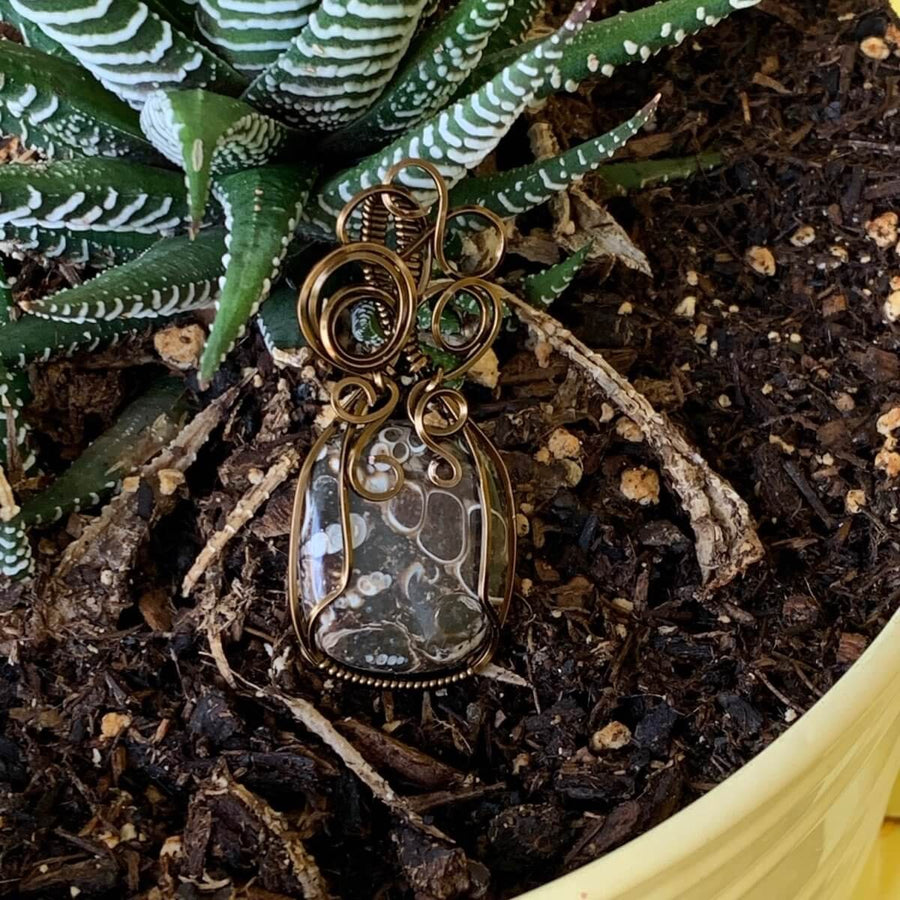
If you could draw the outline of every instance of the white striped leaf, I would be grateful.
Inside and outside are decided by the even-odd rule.
[[[150,141],[167,158],[184,169],[189,198],[192,226],[195,230],[202,220],[209,198],[212,176],[232,173],[264,164],[278,155],[285,145],[290,133],[286,127],[241,101],[202,90],[160,91],[151,94],[141,113],[141,125]]]
[[[104,89],[76,63],[41,52],[3,39],[0,43],[0,127],[4,133],[18,135],[24,144],[38,148],[48,157],[91,156],[118,157],[126,156],[135,161],[152,161],[157,155],[142,133],[136,113]]]
[[[593,243],[589,242],[564,260],[541,271],[522,279],[522,291],[525,297],[530,303],[543,309],[547,307],[567,289],[583,266],[592,247]]]
[[[0,226],[35,227],[50,231],[64,229],[73,232],[133,232],[143,234],[168,233],[185,222],[187,213],[186,194],[182,178],[175,172],[121,160],[93,158],[83,158],[34,164],[19,163],[0,166]]]
[[[549,83],[558,83],[558,65],[566,46],[583,26],[593,6],[592,0],[579,4],[559,30],[525,52],[475,92],[459,100],[427,121],[396,140],[381,152],[365,159],[355,167],[326,181],[319,194],[316,216],[321,223],[333,222],[340,209],[362,189],[381,182],[389,168],[405,158],[420,158],[433,163],[451,187],[463,177],[467,171],[477,165],[494,149],[541,87]],[[429,200],[431,181],[422,174],[408,169],[400,175],[399,182],[424,193],[423,199]]]
[[[45,35],[59,43],[105,86],[135,108],[142,107],[148,93],[163,86],[205,87],[225,93],[238,94],[246,82],[236,71],[205,48],[189,39],[154,12],[142,0],[9,0],[14,11],[40,28]]]
[[[225,233],[222,228],[201,232],[197,239],[181,236],[162,240],[137,259],[102,273],[92,280],[45,297],[21,304],[29,313],[46,318],[80,323],[120,318],[153,318],[169,316],[212,305],[219,293],[218,280],[222,272],[222,257],[225,251]]]
[[[32,258],[46,265],[56,262],[64,262],[77,265],[88,265],[100,269],[123,263],[135,258],[152,246],[161,236],[157,234],[145,234],[133,232],[95,231],[72,231],[65,228],[45,230],[36,226],[20,226],[9,224],[0,226],[0,251],[15,259]]]
[[[249,102],[294,126],[309,131],[334,130],[349,123],[367,110],[389,82],[407,49],[426,0],[393,0],[389,3],[372,0],[327,0],[311,14],[308,22],[286,51],[254,81],[245,96]]]
[[[504,19],[513,0],[462,0],[441,21],[424,31],[415,43],[403,65],[387,89],[362,117],[334,136],[332,143],[337,147],[343,146],[357,155],[373,146],[382,145],[440,110],[478,63],[488,40]]]
[[[319,0],[200,0],[197,12],[197,21],[201,31],[222,58],[227,59],[238,71],[255,75],[274,62],[290,45],[291,40],[306,24],[310,14]]]
[[[555,157],[538,161],[518,168],[478,178],[470,178],[457,185],[451,193],[452,205],[457,206],[475,204],[483,206],[504,217],[520,214],[546,201],[555,194],[571,185],[579,182],[589,172],[597,169],[601,163],[610,157],[643,127],[655,112],[659,101],[658,96],[631,118],[606,134],[581,144]]]

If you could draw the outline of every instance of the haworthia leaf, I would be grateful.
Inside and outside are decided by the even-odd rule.
[[[34,573],[34,561],[31,546],[27,536],[25,526],[18,520],[0,524],[0,574],[9,578],[20,580],[28,577]]]
[[[215,319],[200,361],[199,374],[202,383],[209,380],[245,329],[247,322],[270,293],[272,283],[278,275],[315,175],[315,169],[300,170],[286,166],[268,166],[228,175],[217,181],[216,194],[226,213],[226,225],[228,229],[227,252],[221,263],[225,271],[220,280],[220,292]]]
[[[188,189],[193,227],[199,226],[208,202],[213,174],[225,174],[264,164],[278,154],[290,133],[286,127],[241,101],[202,90],[183,91],[158,91],[150,96],[141,114],[141,126],[155,147],[171,161],[183,168]]]
[[[249,102],[299,128],[310,131],[332,130],[347,124],[364,112],[379,95],[391,78],[407,49],[426,0],[396,0],[386,3],[375,0],[328,0],[315,10],[302,30],[291,42],[290,46],[276,61],[257,77],[245,95]]]
[[[203,47],[187,38],[140,0],[9,0],[14,10],[26,19],[40,27],[44,34],[58,42],[106,87],[136,108],[142,107],[148,93],[162,86],[205,87],[225,93],[238,94],[246,82],[238,73]]]
[[[546,308],[568,288],[580,270],[588,256],[592,246],[590,241],[563,261],[525,278],[522,283],[522,290],[526,299],[533,304],[541,308]]]
[[[119,267],[107,270],[88,282],[56,293],[48,297],[21,304],[25,309],[35,315],[57,320],[80,322],[129,318],[152,318],[171,315],[211,305],[218,295],[218,279],[222,272],[221,260],[225,249],[225,233],[222,228],[202,232],[195,240],[182,236],[161,240],[140,257]]]
[[[18,30],[27,46],[36,50],[74,62],[74,58],[56,41],[46,36],[38,26],[15,10],[10,0],[0,0],[0,20],[12,26]]]
[[[84,158],[33,164],[11,164],[0,167],[0,226],[37,227],[51,231],[64,228],[74,232],[109,231],[157,234],[174,230],[186,220],[187,207],[184,183],[178,173],[123,160]]]
[[[259,308],[257,319],[259,330],[268,351],[274,356],[279,351],[292,351],[307,345],[300,329],[297,313],[298,290],[286,282],[281,282]]]
[[[715,24],[735,11],[755,6],[760,0],[662,0],[653,5],[631,12],[625,12],[598,22],[590,22],[567,48],[560,66],[562,82],[566,90],[574,91],[583,80],[600,75],[611,77],[619,65],[646,61],[666,47],[680,45],[686,37]],[[522,45],[487,54],[472,77],[474,83],[479,84],[491,77],[525,48],[534,45],[536,40]],[[557,86],[545,85],[536,94],[541,99],[556,90]]]
[[[114,424],[90,445],[74,463],[46,490],[23,504],[20,514],[13,521],[25,527],[54,521],[71,512],[97,505],[103,496],[112,492],[132,469],[144,461],[168,439],[185,413],[184,386],[180,379],[165,377],[126,407]]]
[[[334,146],[343,146],[358,154],[374,146],[383,144],[439,110],[478,63],[489,38],[507,13],[513,0],[462,0],[439,22],[425,31],[416,42],[403,65],[390,85],[365,115],[333,138]]]
[[[522,42],[547,4],[545,0],[514,0],[510,6],[508,12],[500,26],[491,36],[485,52],[489,53],[516,45]]]
[[[161,236],[157,234],[146,234],[131,232],[72,231],[68,229],[43,230],[35,226],[1,225],[0,230],[0,251],[16,259],[26,256],[45,262],[62,261],[79,265],[88,265],[100,269],[132,260],[151,247]]]
[[[478,204],[504,216],[516,215],[544,202],[556,193],[581,180],[588,172],[598,168],[601,161],[611,156],[645,125],[658,105],[658,96],[626,122],[604,135],[579,145],[555,157],[493,175],[465,180],[454,188],[451,194],[452,205]]]
[[[195,18],[196,3],[189,0],[145,0],[150,9],[163,19],[168,21],[187,37],[195,38],[197,29]]]
[[[326,181],[318,197],[318,204],[327,221],[334,218],[340,209],[362,188],[382,181],[390,167],[405,158],[421,158],[432,162],[451,186],[457,182],[493,150],[543,84],[557,80],[559,62],[565,47],[582,27],[594,4],[590,1],[579,4],[559,30],[527,51],[474,93],[460,100],[394,142],[383,151],[362,161],[359,165]],[[411,188],[427,191],[432,183],[423,174],[409,169],[399,175],[399,182]]]
[[[290,45],[291,40],[306,24],[310,14],[319,0],[200,0],[197,19],[201,31],[221,56],[242,72],[256,74],[275,61]]]
[[[146,319],[130,319],[120,318],[109,321],[88,322],[54,321],[34,315],[25,314],[12,321],[6,322],[0,328],[0,361],[8,366],[21,368],[33,360],[46,361],[55,357],[68,357],[79,351],[91,351],[100,346],[113,346],[124,337],[150,329],[152,322]]]
[[[17,134],[26,145],[37,147],[48,157],[89,156],[124,157],[137,161],[150,161],[157,155],[141,132],[137,114],[103,88],[77,64],[6,40],[0,42],[0,126],[5,134]]]
[[[640,190],[656,184],[666,184],[674,180],[686,179],[699,172],[713,169],[723,164],[723,156],[717,152],[705,152],[696,155],[676,158],[615,162],[600,166],[596,171],[596,175],[601,178],[609,190],[614,193],[625,193],[631,190]]]
[[[615,66],[636,61],[644,62],[667,46],[680,45],[686,37],[718,23],[733,12],[756,5],[760,0],[665,0],[659,3],[636,11],[611,17],[600,22],[590,24],[566,50],[560,69],[566,90],[574,90],[580,82],[599,72],[607,76],[612,76]],[[546,96],[548,90],[538,93]]]

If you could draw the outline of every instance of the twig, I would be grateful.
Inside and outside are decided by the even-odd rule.
[[[643,396],[599,354],[591,350],[551,316],[530,306],[505,290],[504,298],[520,318],[544,341],[584,371],[604,392],[617,407],[639,426],[648,444],[656,453],[673,488],[677,492],[690,519],[695,535],[695,548],[705,586],[710,590],[724,586],[763,556],[763,548],[747,505],[730,484],[714,472],[685,436],[664,414],[657,412]]]
[[[330,721],[311,703],[301,698],[290,697],[275,689],[263,689],[235,672],[235,677],[261,696],[268,696],[282,703],[294,717],[308,730],[315,735],[338,756],[352,773],[369,788],[373,795],[409,825],[441,841],[453,844],[452,840],[435,827],[426,823],[404,798],[398,795],[384,778],[367,762],[353,745],[337,731]]]
[[[297,450],[291,448],[286,450],[258,484],[252,486],[240,499],[226,519],[224,527],[212,535],[196,558],[182,583],[182,596],[188,596],[210,564],[221,554],[227,544],[247,522],[251,520],[261,505],[268,500],[272,492],[284,482],[299,463],[300,455]]]

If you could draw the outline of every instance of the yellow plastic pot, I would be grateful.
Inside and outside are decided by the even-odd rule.
[[[900,768],[900,616],[899,612],[847,674],[804,716],[756,758],[702,798],[642,836],[582,868],[523,896],[530,900],[811,900],[850,900],[877,839]],[[866,893],[857,900],[897,900],[894,894]],[[891,808],[900,814],[900,788]]]

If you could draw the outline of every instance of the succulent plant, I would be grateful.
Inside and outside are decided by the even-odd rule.
[[[28,361],[97,346],[199,307],[215,305],[216,313],[199,366],[200,384],[207,383],[275,287],[270,309],[264,309],[259,324],[270,350],[297,338],[286,282],[289,254],[308,242],[332,240],[337,213],[355,193],[381,180],[390,166],[405,157],[431,161],[453,188],[453,202],[478,202],[506,217],[524,212],[596,169],[645,124],[655,109],[654,101],[610,133],[520,169],[476,178],[466,176],[491,153],[527,106],[559,89],[572,90],[589,77],[611,76],[617,66],[642,61],[757,0],[671,0],[602,21],[588,21],[593,0],[580,3],[557,31],[526,40],[546,4],[540,0],[459,0],[438,17],[426,0],[132,0],[0,0],[0,19],[20,30],[26,45],[0,40],[0,129],[40,152],[41,162],[0,166],[0,253],[88,265],[100,272],[92,279],[23,305],[25,312],[10,318],[11,297],[0,312],[0,394],[13,409],[27,400],[27,384],[18,373]],[[529,295],[552,297],[575,274],[582,254],[530,284]],[[353,320],[358,339],[379,340],[363,308]],[[413,189],[425,187],[409,169],[399,179]],[[643,176],[629,169],[618,174],[624,185]]]

